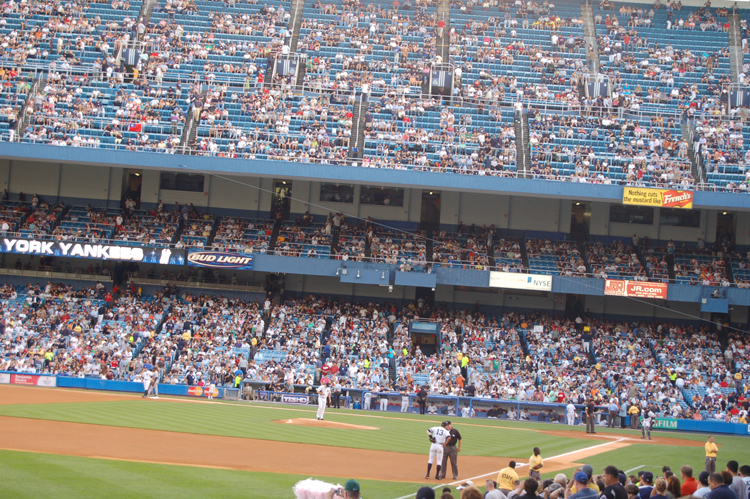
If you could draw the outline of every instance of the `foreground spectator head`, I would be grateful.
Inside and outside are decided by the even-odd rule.
[[[346,494],[346,499],[358,499],[360,496],[360,484],[355,480],[351,479],[346,482],[344,489]]]
[[[654,486],[657,492],[657,494],[664,495],[667,489],[667,481],[663,478],[659,477],[661,478],[656,479]]]
[[[683,481],[689,478],[693,478],[693,470],[691,466],[687,465],[683,465],[680,469],[681,475],[681,477]]]
[[[653,473],[646,471],[641,476],[642,481],[646,484],[649,485],[653,485],[653,479],[654,481]]]
[[[725,485],[731,485],[733,481],[733,475],[728,471],[722,471],[721,474],[723,481]]]
[[[726,467],[727,471],[731,472],[733,476],[734,475],[737,475],[739,471],[739,465],[737,461],[733,460],[732,460],[727,463]]]
[[[588,487],[589,479],[588,475],[584,471],[580,471],[574,474],[573,481],[581,487],[576,486],[577,490],[581,490]]]
[[[426,486],[422,487],[418,490],[416,495],[416,499],[433,499],[435,498],[435,494],[434,490],[430,487]]]
[[[626,491],[628,494],[628,498],[631,499],[639,496],[639,492],[640,490],[638,486],[632,483],[625,486]]]
[[[615,483],[619,483],[619,473],[618,469],[614,466],[609,466],[605,467],[604,472],[604,478],[607,485],[611,485]]]
[[[532,478],[527,478],[524,484],[524,490],[527,496],[533,496],[538,492],[539,484],[536,479]]]
[[[704,487],[708,487],[709,485],[709,481],[710,473],[706,471],[702,471],[699,475],[698,480],[700,484]]]
[[[581,471],[587,475],[589,479],[590,480],[593,474],[593,467],[589,464],[585,464],[581,467]]]
[[[750,465],[744,465],[739,468],[739,473],[741,477],[750,477]]]
[[[721,473],[715,472],[710,474],[708,478],[708,485],[712,490],[716,488],[725,484],[724,479]]]
[[[462,490],[460,498],[463,499],[483,499],[483,495],[477,487],[473,486],[469,486]]]

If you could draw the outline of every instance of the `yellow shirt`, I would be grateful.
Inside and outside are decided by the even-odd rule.
[[[543,458],[540,456],[532,455],[529,460],[529,466],[531,470],[534,470],[536,466],[543,466]],[[539,471],[538,469],[535,471]]]
[[[717,454],[718,450],[718,448],[716,444],[707,442],[705,445],[706,457],[711,457],[715,458]]]
[[[513,468],[508,467],[499,471],[497,479],[498,487],[499,489],[514,490],[514,481],[519,480],[519,476]]]
[[[591,489],[597,492],[597,493],[601,492],[597,484],[593,482],[592,482],[588,484],[587,488]],[[574,484],[571,489],[571,493],[573,493],[577,492],[577,488]]]

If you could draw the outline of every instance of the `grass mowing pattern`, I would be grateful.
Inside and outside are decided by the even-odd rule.
[[[225,470],[76,457],[0,450],[0,467],[3,471],[0,483],[0,497],[19,499],[86,499],[91,498],[122,499],[141,498],[178,499],[239,498],[288,499],[293,497],[291,486],[308,476]],[[417,491],[420,484],[394,483],[380,481],[360,480],[364,497],[389,499],[402,496]],[[331,483],[344,484],[348,477],[315,477]]]
[[[427,454],[429,445],[425,431],[435,424],[417,416],[402,421],[399,414],[391,413],[392,417],[364,418],[351,414],[328,411],[326,420],[380,427],[380,431],[364,431],[285,425],[271,421],[314,416],[314,410],[303,408],[302,412],[284,410],[280,407],[270,408],[231,404],[189,404],[134,400],[132,401],[13,405],[0,407],[0,415],[8,416],[135,428],[291,442],[421,454]],[[522,457],[526,459],[535,445],[542,446],[545,454],[551,456],[595,445],[593,441],[580,439],[545,435],[534,432],[509,430],[491,420],[472,420],[462,425],[460,418],[454,422],[464,438],[462,455]],[[471,423],[490,426],[470,426]]]

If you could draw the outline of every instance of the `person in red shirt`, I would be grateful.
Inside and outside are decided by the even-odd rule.
[[[699,482],[693,477],[693,470],[691,466],[687,465],[683,465],[680,469],[682,484],[681,488],[681,492],[682,496],[686,496],[691,495],[696,491],[699,486]]]

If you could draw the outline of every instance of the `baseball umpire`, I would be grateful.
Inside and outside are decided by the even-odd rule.
[[[417,402],[419,406],[420,414],[423,415],[425,414],[428,395],[428,393],[426,389],[428,386],[426,383],[419,391],[417,394]]]
[[[451,421],[444,421],[441,425],[448,430],[449,434],[444,450],[441,467],[442,473],[441,478],[445,478],[447,471],[447,465],[448,459],[450,459],[453,477],[453,480],[458,479],[458,475],[457,456],[461,449],[461,444],[462,438],[460,432],[453,427]]]

